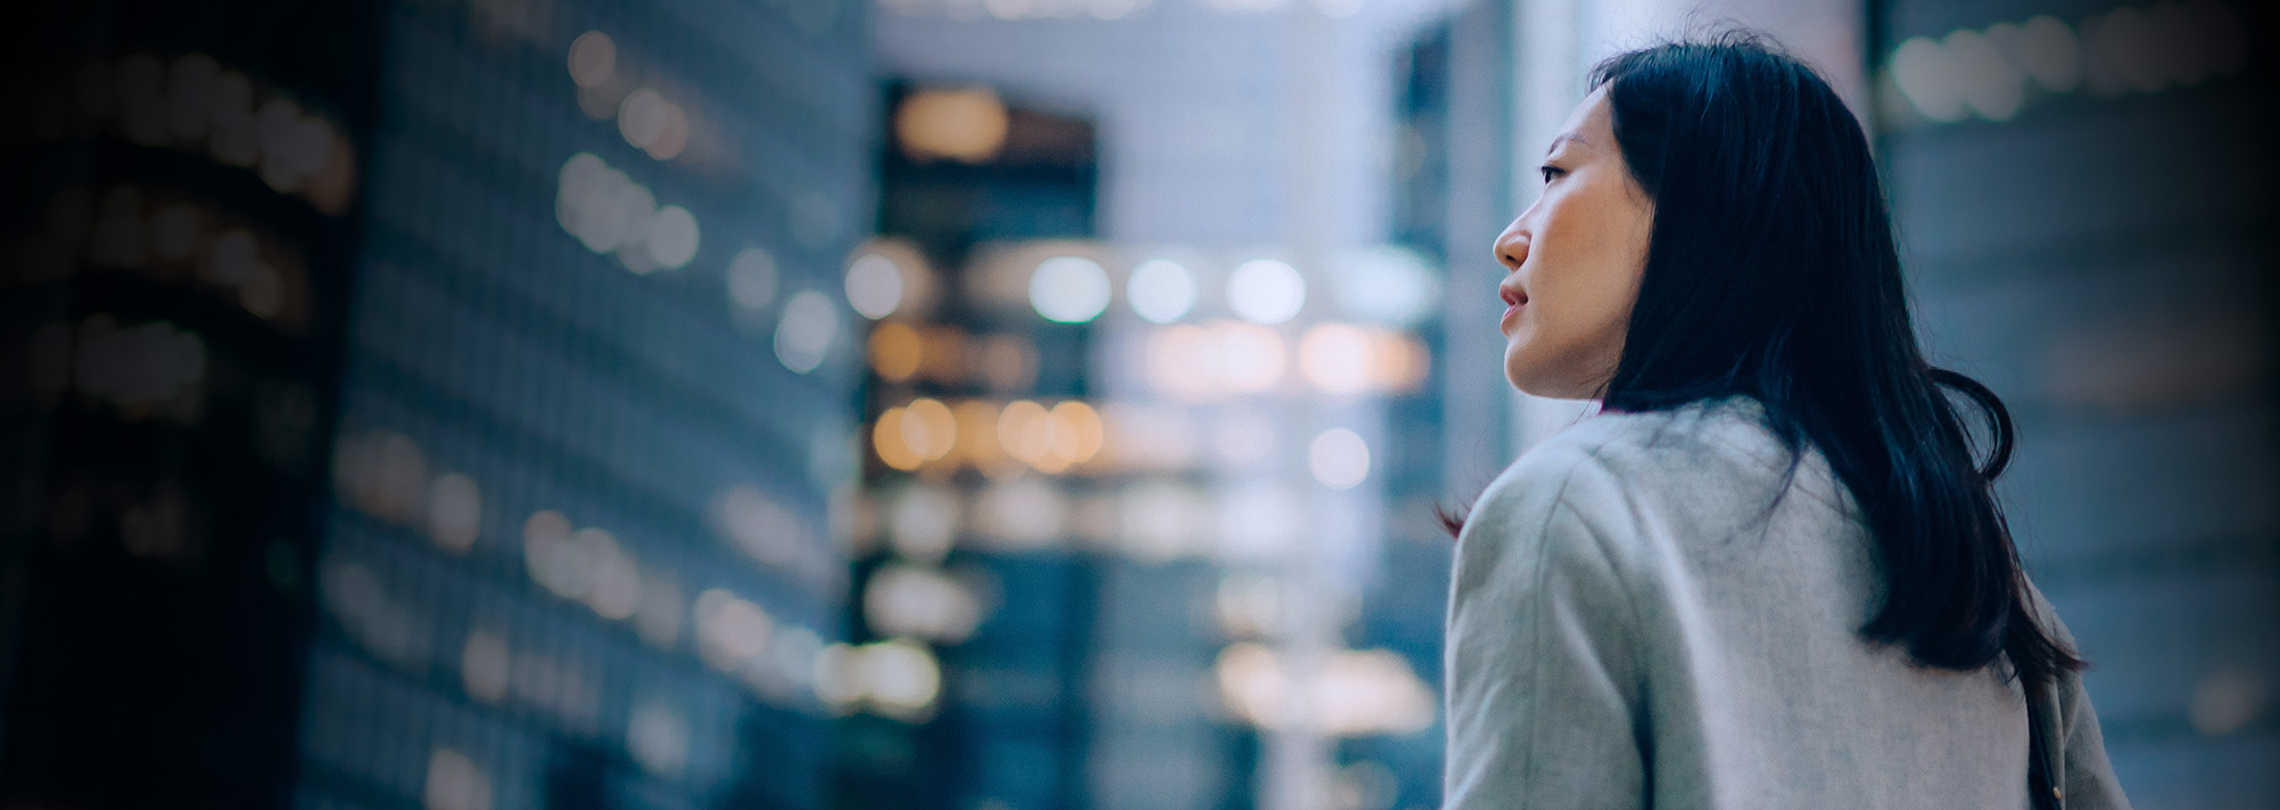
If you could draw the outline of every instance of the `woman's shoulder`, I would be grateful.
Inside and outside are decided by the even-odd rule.
[[[1503,470],[1481,493],[1467,519],[1466,535],[1538,536],[1555,511],[1564,510],[1600,515],[1621,501],[1625,484],[1615,474],[1618,465],[1610,465],[1610,459],[1620,460],[1630,447],[1642,446],[1661,415],[1604,413],[1592,415],[1533,444]]]
[[[1649,412],[1603,412],[1591,415],[1535,444],[1504,470],[1482,494],[1474,510],[1493,521],[1543,519],[1555,508],[1577,511],[1590,523],[1618,530],[1640,511],[1668,511],[1685,514],[1699,526],[1722,511],[1744,512],[1764,505],[1777,488],[1794,485],[1835,507],[1848,508],[1823,458],[1804,447],[1794,477],[1788,475],[1792,453],[1764,423],[1763,406],[1742,395]]]

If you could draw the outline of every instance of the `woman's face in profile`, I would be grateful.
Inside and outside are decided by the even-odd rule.
[[[1614,373],[1644,268],[1653,214],[1653,203],[1631,175],[1614,138],[1605,86],[1580,102],[1549,148],[1540,175],[1546,180],[1540,198],[1499,234],[1494,253],[1508,271],[1498,290],[1508,306],[1499,324],[1507,340],[1504,363],[1507,381],[1524,392],[1545,397],[1580,399],[1596,396]]]

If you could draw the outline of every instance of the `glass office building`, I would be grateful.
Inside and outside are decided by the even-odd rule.
[[[5,324],[0,331],[8,492],[0,574],[0,801],[12,806],[278,806],[295,768],[292,738],[312,613],[307,574],[317,528],[309,506],[323,495],[346,282],[378,52],[369,2],[294,9],[245,2],[202,6],[125,2],[24,12],[13,22],[7,82],[17,110],[6,127]]]
[[[102,806],[172,802],[250,807],[828,807],[833,715],[817,685],[843,629],[848,573],[841,521],[856,482],[852,411],[859,358],[839,268],[872,223],[876,124],[864,2],[602,4],[433,0],[306,9],[246,3],[178,10],[119,3],[56,22],[55,80],[10,172],[40,193],[15,210],[11,243],[28,262],[10,344],[28,346],[10,437],[29,452],[8,547],[7,668],[7,800]]]
[[[2280,508],[2274,503],[2277,400],[2271,386],[2269,185],[2275,174],[2262,123],[2253,121],[2271,66],[2249,55],[2263,28],[2246,4],[2009,3],[1996,6],[1888,1],[1870,5],[1876,104],[1871,114],[1931,359],[1978,377],[2006,400],[2019,425],[2019,452],[1999,486],[2030,575],[2058,608],[2093,665],[2086,675],[2115,771],[2137,807],[2255,807],[2269,803],[2280,739],[2266,703],[2280,659],[2266,628],[2280,606]]]
[[[841,632],[848,571],[830,514],[853,486],[852,399],[857,356],[837,269],[870,223],[873,120],[863,42],[865,3],[672,3],[636,9],[585,3],[432,2],[388,7],[362,211],[363,241],[352,266],[334,460],[314,570],[318,616],[300,719],[300,800],[312,806],[826,807],[831,718],[817,687],[819,664]]]

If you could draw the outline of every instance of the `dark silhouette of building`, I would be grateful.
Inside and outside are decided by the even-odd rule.
[[[373,4],[111,2],[27,8],[11,24],[7,83],[18,106],[7,127],[5,327],[8,504],[0,571],[0,803],[12,806],[280,806],[295,772],[292,734],[313,610],[314,505],[323,495],[349,257],[358,230],[354,210],[379,52]]]
[[[1998,485],[2027,570],[2065,619],[2093,667],[2085,675],[2117,775],[2137,806],[2261,807],[2278,784],[2271,763],[2280,730],[2265,698],[2280,661],[2268,637],[2280,604],[2280,520],[2270,495],[2280,477],[2280,391],[2275,391],[2271,219],[2271,61],[2250,56],[2270,47],[2271,11],[2231,2],[2179,4],[2041,3],[1995,10],[1964,3],[1871,2],[1868,39],[1878,102],[1869,110],[1922,329],[1934,360],[1978,377],[2007,402],[2019,429],[2018,452]],[[1948,73],[1957,63],[1991,65],[1992,70]]]
[[[839,269],[875,210],[872,146],[877,137],[863,3],[843,0],[758,7],[437,0],[399,4],[90,4],[35,20],[9,80],[37,91],[9,146],[10,322],[8,444],[20,450],[0,567],[0,804],[52,806],[825,807],[833,723],[817,692],[816,661],[839,635],[848,573],[832,509],[853,487],[854,340]]]

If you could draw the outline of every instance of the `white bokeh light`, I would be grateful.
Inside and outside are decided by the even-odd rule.
[[[1198,496],[1184,485],[1166,480],[1142,482],[1126,488],[1119,495],[1117,533],[1121,549],[1140,559],[1158,561],[1168,560],[1191,552],[1201,541],[1202,518]]]
[[[668,128],[672,114],[671,103],[651,88],[640,88],[627,95],[621,102],[617,117],[620,133],[631,145],[646,148],[659,139]]]
[[[928,485],[912,485],[907,487],[891,501],[887,515],[890,544],[898,554],[911,559],[932,562],[940,561],[949,551],[958,526],[960,500],[941,487]]]
[[[725,277],[730,301],[739,309],[750,312],[766,308],[774,299],[777,283],[777,268],[773,257],[764,249],[753,247],[739,251],[731,260]]]
[[[884,566],[874,573],[866,585],[862,600],[867,622],[879,632],[891,635],[909,635],[955,643],[968,638],[980,623],[983,611],[980,599],[971,586],[934,568],[897,563]]]
[[[1062,529],[1068,517],[1069,507],[1064,493],[1038,476],[1027,476],[985,486],[975,506],[976,512],[974,524],[979,540],[1007,550],[1032,549],[1047,547],[1062,539]]]
[[[615,73],[616,53],[614,43],[608,35],[599,31],[587,31],[579,36],[572,42],[568,56],[568,70],[575,84],[583,88],[597,88],[609,82]]]
[[[875,707],[890,715],[908,719],[923,716],[933,705],[939,693],[940,669],[934,655],[923,645],[905,639],[891,639],[866,646],[861,679],[867,688],[869,698]]]
[[[1217,373],[1217,386],[1223,393],[1256,394],[1272,390],[1283,380],[1287,354],[1284,339],[1274,329],[1233,321],[1217,323],[1212,329],[1213,347],[1204,359],[1208,367]]]
[[[632,617],[638,609],[641,583],[639,569],[609,532],[589,527],[573,535],[587,548],[586,559],[591,568],[591,584],[584,601],[600,616],[611,621],[621,621]]]
[[[2019,31],[2017,56],[2021,66],[2036,82],[2052,92],[2070,92],[2080,85],[2082,69],[2080,46],[2073,29],[2051,16],[2041,15],[2029,19]]]
[[[677,205],[667,205],[659,208],[650,221],[645,242],[651,259],[662,269],[679,269],[694,259],[699,247],[699,226],[693,215],[684,207]]]
[[[652,191],[590,153],[579,153],[566,160],[559,174],[556,214],[559,225],[595,253],[616,253],[628,269],[641,273],[684,266],[694,258],[699,248],[699,231],[694,215],[679,205],[659,206]]]
[[[511,651],[503,637],[494,632],[474,631],[469,633],[463,646],[461,661],[463,685],[470,696],[485,702],[497,702],[505,696],[508,690],[512,658]]]
[[[900,307],[904,294],[902,274],[892,260],[877,253],[866,252],[850,262],[845,279],[845,292],[851,308],[868,319],[875,320],[887,317]]]
[[[439,747],[432,750],[426,769],[423,797],[426,810],[490,810],[492,806],[492,788],[490,778],[483,768],[466,755],[454,749]]]
[[[1280,324],[1296,316],[1305,303],[1306,285],[1299,273],[1287,263],[1270,259],[1255,259],[1241,264],[1230,277],[1227,284],[1227,295],[1231,307],[1241,318],[1262,324]]]
[[[1950,82],[1960,82],[1963,101],[1972,111],[1989,120],[2002,121],[2015,116],[2023,102],[2024,78],[2020,71],[2000,54],[1990,37],[1969,29],[1952,32],[1942,43]]]
[[[1299,343],[1299,369],[1308,381],[1324,392],[1335,394],[1352,394],[1366,389],[1371,384],[1374,356],[1372,336],[1367,332],[1348,323],[1320,323],[1308,329]]]
[[[1939,43],[1924,37],[1912,37],[1895,51],[1889,68],[1896,84],[1919,113],[1934,121],[1949,122],[1961,119],[1965,113],[1961,90],[1957,85],[1952,64]]]
[[[667,777],[678,777],[686,766],[689,750],[689,727],[684,716],[659,702],[649,702],[637,706],[630,714],[627,731],[628,749],[635,760],[652,773]]]
[[[1170,260],[1157,259],[1145,262],[1135,268],[1127,282],[1127,298],[1132,309],[1143,319],[1153,323],[1167,324],[1178,320],[1192,310],[1197,290],[1192,274],[1183,266]]]
[[[1310,471],[1319,482],[1333,489],[1349,489],[1361,483],[1368,475],[1370,464],[1369,450],[1365,442],[1354,431],[1344,428],[1333,428],[1318,435],[1310,442],[1308,456]]]
[[[472,478],[462,473],[453,472],[440,476],[430,486],[428,498],[428,526],[432,537],[438,545],[455,552],[465,551],[473,545],[479,533],[481,516],[481,500],[479,488]]]
[[[789,370],[803,374],[811,372],[821,365],[839,328],[837,315],[831,300],[820,292],[809,290],[794,294],[787,302],[774,336],[774,351],[779,361]]]
[[[1109,304],[1111,289],[1105,270],[1094,260],[1075,256],[1057,256],[1040,262],[1031,275],[1028,291],[1031,305],[1043,318],[1060,323],[1084,323],[1098,317]]]
[[[720,670],[732,672],[742,668],[766,650],[775,625],[773,618],[757,605],[725,589],[713,588],[699,594],[693,609],[699,655],[710,665]]]
[[[1430,265],[1415,252],[1392,246],[1379,246],[1357,252],[1341,263],[1340,272],[1336,274],[1334,292],[1341,307],[1358,318],[1390,325],[1403,326],[1414,325],[1428,316],[1439,302],[1439,279]]]
[[[1222,539],[1211,547],[1224,562],[1255,563],[1281,560],[1293,550],[1309,517],[1293,494],[1273,481],[1254,481],[1223,488],[1214,512],[1217,516],[1216,534]]]

